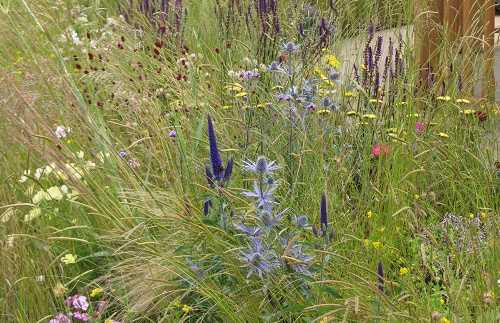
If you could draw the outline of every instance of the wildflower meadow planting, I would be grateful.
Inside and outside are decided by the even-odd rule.
[[[0,215],[0,322],[441,322],[499,322],[500,281],[500,112],[498,104],[466,90],[461,43],[439,42],[439,64],[432,68],[419,65],[413,1],[241,0],[1,0],[0,5],[0,122],[1,130]],[[479,82],[486,64],[480,55],[473,55],[472,83]]]

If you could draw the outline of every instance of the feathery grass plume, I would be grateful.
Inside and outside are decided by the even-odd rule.
[[[209,114],[207,118],[208,120],[208,135],[210,151],[210,158],[213,175],[215,181],[219,181],[224,174],[224,169],[222,160],[220,156],[219,150],[217,144],[213,126],[211,118]]]
[[[381,261],[378,261],[377,269],[378,277],[378,288],[383,294],[384,292],[384,273],[382,263]]]

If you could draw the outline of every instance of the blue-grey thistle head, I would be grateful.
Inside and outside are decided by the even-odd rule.
[[[329,79],[334,82],[338,81],[340,74],[338,72],[334,71],[329,74]]]
[[[326,236],[328,229],[328,219],[327,208],[326,199],[326,195],[323,191],[321,202],[320,211],[320,228],[323,234],[323,236]]]
[[[208,114],[208,134],[210,153],[210,158],[212,170],[214,176],[214,180],[216,181],[220,180],[224,173],[224,169],[221,157],[218,148],[215,135],[211,117]]]
[[[292,42],[288,42],[287,44],[283,43],[282,49],[287,52],[290,53],[292,53],[298,50],[300,46],[301,45],[296,45]]]
[[[378,288],[383,294],[384,290],[384,274],[383,270],[382,263],[381,261],[378,261],[377,271],[378,275]]]
[[[260,156],[256,161],[255,166],[256,164],[256,169],[258,173],[264,173],[267,169],[267,161],[265,157],[264,156]]]

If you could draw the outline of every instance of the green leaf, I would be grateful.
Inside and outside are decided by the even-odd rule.
[[[282,312],[286,312],[301,311],[303,310],[308,306],[304,305],[291,305],[293,306],[289,306],[282,309]]]
[[[342,296],[336,292],[336,291],[331,288],[327,286],[324,287],[324,292],[325,292],[330,295],[336,298],[342,298]]]

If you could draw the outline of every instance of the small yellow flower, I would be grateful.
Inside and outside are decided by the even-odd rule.
[[[361,65],[361,69],[363,70],[367,70],[367,69],[366,65],[362,64]]]
[[[440,323],[451,323],[451,321],[444,317],[443,316],[440,320]]]
[[[439,136],[443,138],[449,138],[449,135],[445,133],[441,132],[439,132],[438,135]]]
[[[331,317],[329,317],[328,316],[323,318],[318,322],[323,323],[327,322],[330,318]]]
[[[470,213],[469,216],[469,218],[473,219],[474,218],[474,214]]]
[[[247,93],[245,92],[240,92],[235,95],[237,97],[242,97],[247,95]]]
[[[326,55],[325,57],[325,61],[331,66],[335,68],[339,68],[340,67],[340,63],[337,58],[332,55]]]
[[[189,311],[189,307],[186,305],[185,304],[182,308],[182,312],[183,311],[187,313]]]
[[[376,241],[372,243],[372,247],[373,245],[374,249],[378,249],[377,250],[381,248],[382,244],[380,243],[382,242]]]
[[[72,71],[76,74],[80,72],[81,71],[77,68],[76,68]]]
[[[437,100],[444,101],[450,101],[451,99],[451,97],[449,96],[439,96],[435,99]]]
[[[317,113],[323,115],[331,114],[331,111],[327,109],[321,109],[323,110],[318,110]]]
[[[406,117],[413,117],[418,118],[419,116],[419,114],[415,114],[417,113],[413,114],[407,114]]]
[[[375,119],[378,117],[374,114],[366,114],[362,116],[363,118],[368,119]]]
[[[441,306],[445,305],[445,301],[442,297],[440,300],[440,304]]]
[[[417,194],[415,194],[414,198],[416,199],[414,200],[419,200],[420,196]]]
[[[349,111],[345,114],[348,116],[353,116],[357,115],[357,112],[352,110],[350,111]]]
[[[70,264],[76,263],[77,255],[67,254],[65,256],[61,258],[61,261],[67,265]]]
[[[370,209],[367,213],[367,217],[369,220],[372,216],[372,212]]]
[[[67,141],[68,146],[70,143],[71,145],[71,140],[69,138]]]
[[[102,292],[103,294],[103,289],[99,288],[94,288],[96,289],[93,289],[89,296],[91,297],[95,297],[101,294]]]
[[[179,299],[176,299],[174,302],[174,306],[176,307],[180,307],[181,303],[180,303]]]
[[[349,98],[353,98],[356,97],[356,94],[352,92],[348,91],[346,92],[344,92],[344,96]]]
[[[481,218],[484,219],[486,219],[487,215],[485,212],[482,212],[481,214]]]
[[[18,75],[22,75],[24,73],[20,70],[16,73],[18,73]]]
[[[470,102],[469,100],[465,99],[456,99],[455,101],[456,103],[460,103],[469,104]]]
[[[364,242],[366,246],[369,246],[370,242],[368,239],[365,239]]]
[[[371,103],[378,104],[382,104],[385,103],[381,100],[375,99],[370,99],[369,102]]]
[[[460,114],[471,115],[476,113],[476,111],[472,109],[468,109],[464,110],[460,110],[459,112]]]
[[[401,276],[407,275],[409,271],[408,268],[404,267],[402,267],[401,269],[400,267],[399,274]]]
[[[495,109],[490,110],[492,111],[492,112],[495,116],[500,114],[500,110],[495,108]]]
[[[408,103],[404,101],[394,104],[395,107],[405,105]]]

